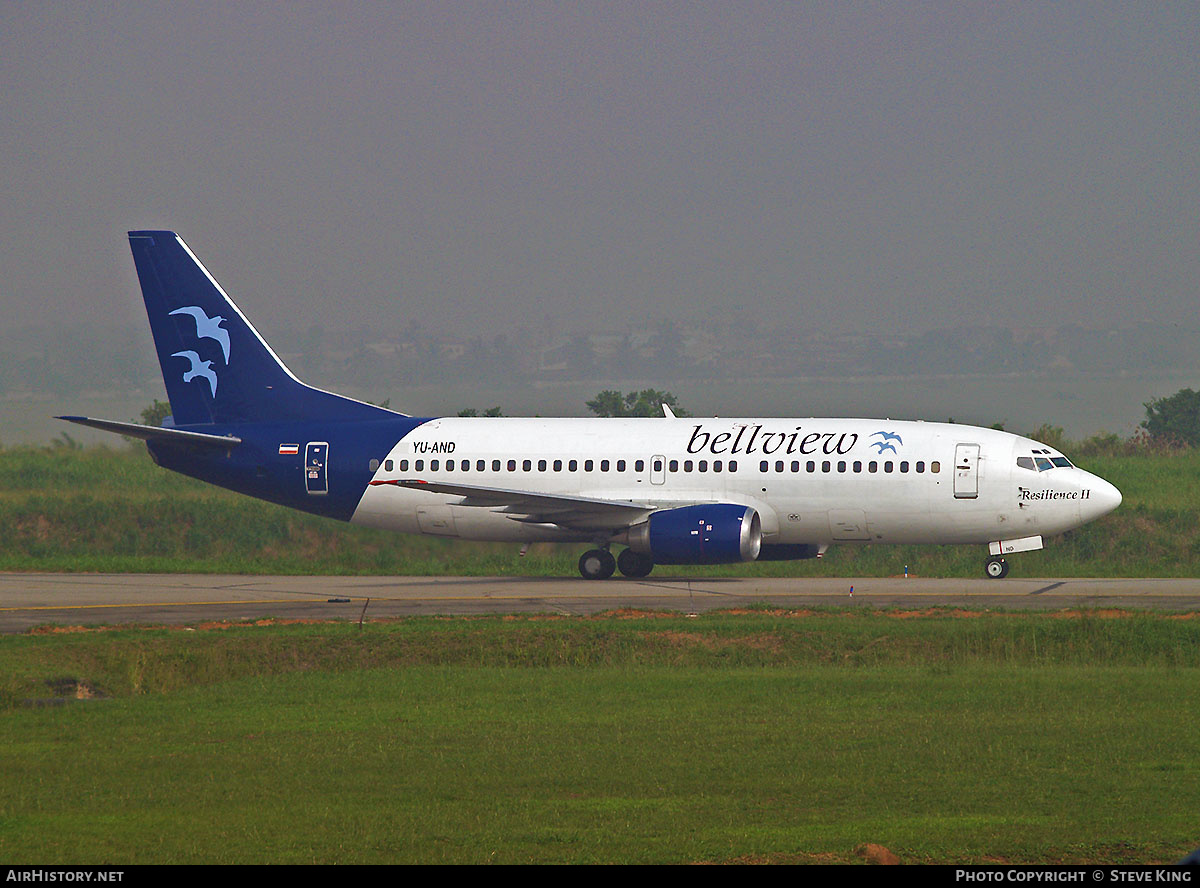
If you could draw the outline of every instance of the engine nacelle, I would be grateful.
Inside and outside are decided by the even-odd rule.
[[[625,540],[632,550],[649,557],[658,564],[712,564],[754,560],[758,557],[762,543],[761,521],[758,513],[751,507],[735,504],[718,503],[689,506],[655,512],[645,522],[628,529]]]

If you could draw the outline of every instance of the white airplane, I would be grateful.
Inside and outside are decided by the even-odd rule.
[[[152,458],[163,467],[259,498],[357,524],[471,540],[590,543],[578,564],[586,579],[647,576],[655,564],[705,564],[818,557],[832,544],[915,543],[988,545],[986,576],[1000,579],[1009,571],[1004,555],[1043,548],[1043,538],[1075,528],[1117,508],[1122,496],[1112,484],[1077,467],[1051,447],[1010,433],[965,425],[869,419],[676,418],[667,407],[661,419],[416,418],[310,387],[293,376],[178,235],[169,231],[135,231],[128,234],[173,414],[161,428],[76,416],[61,419],[145,439]]]

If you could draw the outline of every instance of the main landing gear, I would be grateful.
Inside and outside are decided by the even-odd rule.
[[[605,549],[594,549],[586,552],[581,556],[578,565],[582,578],[590,580],[601,580],[611,577],[616,567],[616,559]]]
[[[580,573],[584,579],[593,580],[608,579],[618,568],[625,577],[638,578],[647,576],[654,567],[653,559],[625,548],[615,560],[607,549],[596,548],[585,552],[581,557],[578,564]]]
[[[985,568],[985,572],[988,578],[999,579],[1006,577],[1009,571],[1009,567],[1007,563],[1003,558],[997,557],[990,557],[986,563]]]

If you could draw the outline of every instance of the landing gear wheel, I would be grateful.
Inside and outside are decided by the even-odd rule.
[[[579,560],[579,571],[584,579],[593,580],[601,580],[611,577],[616,567],[615,558],[605,549],[593,549],[584,553]]]
[[[985,571],[988,578],[999,579],[1006,577],[1009,571],[1009,567],[1007,563],[1003,558],[989,558],[985,566]]]
[[[622,575],[632,578],[641,578],[647,576],[654,567],[654,562],[650,557],[636,552],[631,549],[624,549],[617,558],[616,565]]]

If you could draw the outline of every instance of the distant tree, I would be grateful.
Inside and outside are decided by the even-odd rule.
[[[1147,419],[1140,424],[1154,440],[1169,442],[1177,442],[1193,446],[1200,446],[1200,393],[1189,388],[1180,391],[1168,397],[1155,399],[1145,403]]]
[[[503,416],[500,405],[486,409],[481,415],[476,408],[469,408],[459,411],[457,415],[460,417],[477,417],[482,415],[484,417],[499,417]]]
[[[171,415],[171,408],[169,402],[164,402],[154,399],[151,405],[142,410],[140,414],[140,418],[141,424],[156,427],[160,427],[167,416]]]
[[[1044,423],[1043,425],[1029,433],[1029,437],[1038,442],[1061,451],[1070,448],[1065,438],[1065,433],[1063,428]]]
[[[592,400],[586,402],[589,409],[599,417],[654,417],[663,415],[662,405],[667,404],[677,416],[691,416],[679,406],[676,396],[668,392],[647,389],[639,392],[630,392],[623,395],[619,391],[609,390],[602,391]]]

